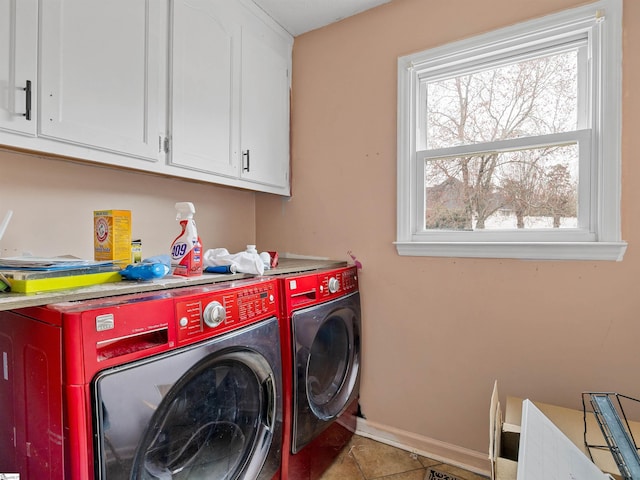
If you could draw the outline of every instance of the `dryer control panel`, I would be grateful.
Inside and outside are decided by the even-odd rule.
[[[325,273],[318,274],[318,279],[320,295],[321,299],[331,298],[335,296],[342,296],[350,293],[358,289],[357,275],[355,268],[347,268],[345,269],[335,270]]]
[[[350,266],[336,269],[323,270],[290,277],[285,277],[282,281],[282,304],[283,314],[287,315],[292,311],[319,303],[352,293],[358,290],[357,267]]]
[[[251,283],[226,285],[226,288],[220,289],[214,285],[191,289],[187,293],[198,292],[175,298],[175,318],[177,333],[177,339],[179,343],[189,343],[221,334],[278,314],[277,284],[275,280],[265,280],[257,281],[253,280]]]

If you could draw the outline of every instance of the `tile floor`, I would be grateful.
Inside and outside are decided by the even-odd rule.
[[[320,479],[323,480],[424,480],[428,467],[437,467],[439,471],[453,475],[462,480],[486,480],[486,477],[434,460],[363,437],[355,435],[332,465]]]

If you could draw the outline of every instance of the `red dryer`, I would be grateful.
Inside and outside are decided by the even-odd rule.
[[[320,478],[355,433],[358,407],[361,359],[361,311],[356,267],[345,267],[280,277],[281,310],[281,337],[283,360],[284,421],[281,478],[285,480],[315,480]]]

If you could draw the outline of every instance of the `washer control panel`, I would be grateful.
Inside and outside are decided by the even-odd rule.
[[[228,285],[224,286],[212,285],[204,287],[189,289],[189,295],[175,297],[175,303],[177,338],[179,343],[196,341],[214,336],[269,317],[277,315],[278,310],[276,280],[262,280],[257,282],[239,286]]]

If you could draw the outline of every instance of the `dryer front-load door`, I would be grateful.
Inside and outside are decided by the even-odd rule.
[[[133,479],[236,479],[249,462],[256,436],[265,435],[265,426],[261,420],[262,413],[268,408],[269,401],[262,405],[263,401],[273,389],[272,377],[261,377],[234,353],[208,358],[196,366],[169,391],[150,422],[139,446],[133,468]],[[273,424],[273,418],[266,418],[268,428]]]
[[[359,394],[360,350],[360,333],[361,327],[359,293],[295,312],[292,316],[292,327],[295,365],[294,380],[294,400],[292,450],[295,454],[312,440],[344,411]]]
[[[101,466],[98,478],[109,480],[131,479],[142,480],[182,480],[258,478],[272,441],[276,413],[276,381],[268,363],[261,355],[247,348],[237,347],[211,352],[211,348],[199,347],[104,373],[95,381],[96,397],[100,404],[98,419],[99,439],[98,448],[101,452]]]

